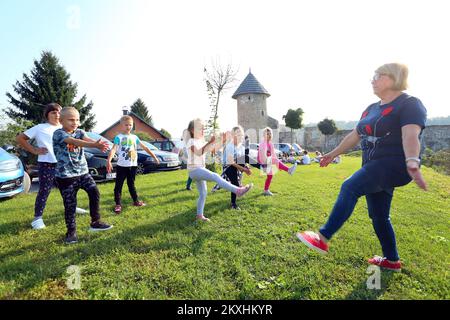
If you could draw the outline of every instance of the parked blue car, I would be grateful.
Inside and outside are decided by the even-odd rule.
[[[7,152],[2,148],[0,148],[0,198],[11,197],[20,193],[24,191],[24,168],[19,158]]]

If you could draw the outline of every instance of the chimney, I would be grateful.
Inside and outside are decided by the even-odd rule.
[[[123,113],[123,115],[128,115],[130,111],[130,108],[128,106],[124,106],[122,109]]]

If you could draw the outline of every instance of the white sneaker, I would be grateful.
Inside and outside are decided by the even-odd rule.
[[[88,212],[87,210],[80,208],[77,207],[76,209],[76,213],[79,214],[87,214]]]
[[[38,230],[46,228],[45,224],[44,223],[42,218],[38,218],[38,219],[33,220],[31,224],[31,225],[34,230]]]
[[[266,196],[273,196],[273,193],[269,190],[267,190],[263,192],[263,195]]]
[[[297,168],[297,163],[295,163],[290,169],[289,167],[288,173],[291,175],[293,175],[295,172]]]

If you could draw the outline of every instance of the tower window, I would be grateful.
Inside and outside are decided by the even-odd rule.
[[[265,113],[264,115],[264,111],[261,111],[262,116],[264,117]]]

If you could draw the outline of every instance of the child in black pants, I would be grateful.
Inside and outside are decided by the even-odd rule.
[[[114,212],[119,215],[122,210],[121,195],[124,182],[126,179],[130,194],[133,200],[134,206],[141,207],[146,205],[143,201],[139,201],[135,185],[135,180],[137,169],[137,147],[139,146],[152,156],[158,165],[159,161],[155,154],[145,145],[140,140],[136,135],[130,134],[134,124],[133,118],[125,114],[120,120],[120,125],[121,133],[114,138],[114,145],[109,154],[107,164],[107,170],[110,174],[112,167],[111,161],[116,152],[118,153],[118,162],[116,168],[116,180],[114,192],[115,204]]]
[[[70,244],[78,242],[78,238],[76,232],[76,222],[75,218],[76,212],[77,200],[76,196],[79,189],[83,189],[87,192],[89,197],[91,221],[90,230],[94,232],[108,230],[113,227],[100,221],[99,206],[99,191],[93,179],[88,172],[88,167],[84,153],[83,147],[91,147],[106,151],[108,147],[107,143],[100,140],[96,141],[88,137],[83,130],[77,129],[79,124],[79,112],[74,108],[68,107],[61,110],[60,121],[62,125],[62,129],[56,130],[53,135],[53,149],[57,160],[56,169],[56,182],[63,198],[65,210],[65,220],[67,228],[65,243]]]
[[[243,144],[244,132],[241,126],[237,126],[232,129],[231,133],[231,137],[230,141],[226,144],[223,153],[223,170],[222,177],[229,182],[234,185],[240,187],[242,178],[242,172],[244,172],[248,175],[251,175],[251,171],[245,163],[245,149]],[[237,198],[235,193],[231,193],[231,209],[240,210],[240,209],[237,205],[236,200]],[[217,185],[213,187],[213,192],[221,188]]]

